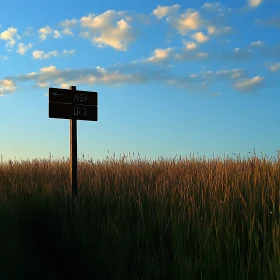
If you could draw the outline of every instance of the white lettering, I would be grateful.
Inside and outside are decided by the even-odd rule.
[[[74,94],[74,101],[77,102],[86,102],[87,100],[87,94]]]

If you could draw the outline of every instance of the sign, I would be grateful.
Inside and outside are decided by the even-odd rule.
[[[73,211],[75,214],[75,205],[77,198],[78,193],[77,182],[77,169],[78,165],[77,154],[77,120],[84,120],[97,121],[98,117],[97,98],[97,92],[79,91],[76,90],[76,86],[71,86],[70,89],[49,88],[49,118],[55,118],[70,119],[70,176],[72,188],[73,207]]]
[[[97,92],[80,91],[68,89],[49,88],[49,118],[54,118],[71,119],[80,120],[97,121],[98,119],[97,96]]]

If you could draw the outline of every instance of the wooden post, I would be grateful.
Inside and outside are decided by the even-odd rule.
[[[77,120],[75,119],[70,119],[70,177],[72,188],[72,196],[73,202],[75,202],[77,198],[78,193],[77,186]],[[70,90],[75,91],[76,91],[76,86],[72,86],[71,85]]]

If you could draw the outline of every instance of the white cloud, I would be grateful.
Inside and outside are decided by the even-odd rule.
[[[39,36],[39,37],[42,41],[47,39],[47,35],[51,34],[52,33],[52,29],[47,25],[48,26],[43,27],[38,30]]]
[[[280,70],[280,62],[276,63],[274,63],[266,62],[265,64],[268,69],[273,72],[275,72],[279,70]]]
[[[264,26],[267,26],[278,27],[279,29],[280,25],[280,18],[279,16],[277,17],[272,17],[268,19],[264,20],[262,19],[258,19],[257,18],[256,23]]]
[[[33,51],[32,55],[34,59],[41,59],[39,60],[47,59],[53,56],[57,56],[58,55],[58,51],[52,51],[47,53],[43,51],[39,50],[34,50],[36,51]]]
[[[248,0],[248,5],[251,7],[255,8],[261,5],[264,1],[265,0]]]
[[[17,28],[9,27],[11,28],[9,28],[1,33],[0,34],[0,39],[7,41],[6,47],[9,48],[13,48],[16,43],[15,37],[17,39],[21,39],[19,35],[17,33]]]
[[[216,93],[211,93],[210,96],[212,97],[216,97],[221,95],[223,93],[219,92],[214,92]]]
[[[204,52],[198,52],[196,55],[197,57],[202,58],[208,57],[208,53]]]
[[[222,70],[217,71],[214,73],[218,76],[221,76],[230,78],[231,79],[235,79],[240,78],[244,76],[244,69],[240,68],[238,69]]]
[[[197,52],[195,53],[191,51],[191,52],[188,50],[184,50],[182,53],[178,54],[175,55],[175,59],[179,61],[188,61],[195,60],[200,59],[198,60],[204,59],[208,57],[208,53],[204,52]]]
[[[24,36],[32,36],[33,34],[33,27],[27,27],[22,34]]]
[[[58,73],[58,71],[56,67],[52,65],[49,65],[51,66],[41,68],[40,71],[41,73],[46,74],[54,74]],[[34,76],[33,74],[32,76]]]
[[[186,49],[188,50],[192,50],[196,48],[197,46],[195,42],[189,41],[183,41],[184,44]]]
[[[196,32],[198,33],[193,34],[193,38],[199,43],[203,43],[207,41],[208,41],[209,37],[208,37],[201,32]]]
[[[207,28],[209,36],[210,35],[223,35],[228,34],[233,31],[233,28],[229,26],[219,27],[213,25],[209,25]]]
[[[210,3],[211,2],[207,2],[203,4],[202,8],[209,9],[216,9],[220,7],[222,5],[218,2]]]
[[[257,42],[253,42],[252,41],[251,46],[260,46],[264,44],[263,41],[255,41]]]
[[[41,82],[43,83],[38,82],[37,84],[36,82],[36,86],[41,88],[45,88],[49,87],[49,83],[47,82]]]
[[[70,20],[68,19],[67,19],[61,22],[60,25],[65,28],[71,28],[75,26],[76,24],[77,26],[78,20],[74,18]]]
[[[51,58],[49,57],[60,56],[73,55],[75,52],[74,48],[73,50],[69,51],[65,50],[61,53],[60,54],[57,50],[49,52],[45,52],[41,50],[34,50],[32,54],[34,59],[39,59],[41,60]]]
[[[203,21],[198,11],[188,10],[187,9],[186,13],[181,14],[179,17],[173,17],[167,18],[167,21],[171,23],[174,27],[182,36],[186,35],[189,31],[191,31],[199,29],[202,25]]]
[[[153,62],[160,62],[165,60],[169,58],[173,50],[173,48],[168,48],[166,49],[158,49],[154,50],[154,52],[153,56],[149,57],[146,61]]]
[[[75,51],[75,49],[73,49],[69,51],[67,50],[63,50],[62,55],[74,55]]]
[[[71,28],[64,28],[61,32],[62,34],[70,36],[73,36],[73,32],[69,29]]]
[[[23,43],[19,43],[18,46],[17,54],[18,53],[22,55],[24,55],[26,51],[30,49],[31,47],[32,49],[32,45],[31,43],[27,44],[27,45]]]
[[[16,90],[16,86],[15,81],[8,79],[2,79],[4,80],[0,80],[0,92],[1,94],[14,92]]]
[[[59,31],[58,30],[54,30],[54,32],[52,33],[54,33],[53,37],[56,39],[61,38],[61,35]]]
[[[128,23],[130,17],[123,12],[117,12],[113,10],[110,10],[98,16],[92,14],[86,17],[82,17],[80,21],[82,27],[88,28],[94,35],[92,35],[92,41],[94,44],[111,46],[117,50],[123,51],[127,51],[128,44],[136,39],[136,35],[132,27]],[[100,32],[100,36],[96,36],[96,32]],[[90,33],[86,33],[87,35],[91,35]]]
[[[169,6],[158,6],[155,10],[154,8],[153,13],[157,18],[162,19],[162,18],[170,15],[175,13],[180,7],[180,5],[176,4],[177,5]]]
[[[237,82],[234,86],[237,89],[241,91],[251,91],[257,88],[261,85],[262,85],[264,78],[260,76],[256,76],[256,77],[250,79],[248,78],[242,79],[242,80]]]

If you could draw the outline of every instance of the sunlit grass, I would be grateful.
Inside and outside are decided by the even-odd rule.
[[[72,279],[280,279],[280,159],[259,158],[255,156],[245,159],[217,158],[209,159],[191,156],[187,158],[149,160],[131,155],[124,155],[118,159],[112,157],[102,161],[82,160],[78,166],[78,199],[74,215],[72,209],[68,159],[56,161],[52,160],[12,161],[0,164],[0,274],[5,279],[22,279],[21,275],[26,275],[27,279]]]

